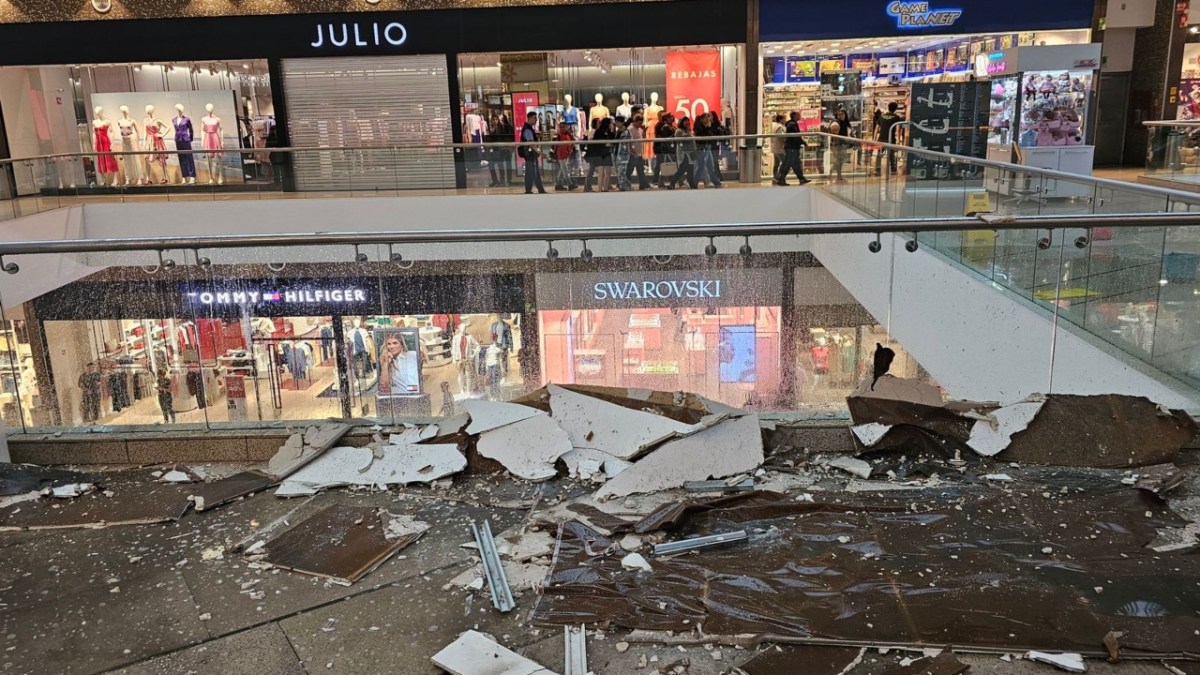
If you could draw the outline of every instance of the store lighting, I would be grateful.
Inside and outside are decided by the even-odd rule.
[[[244,63],[246,64],[243,64],[243,69],[248,70],[250,69],[250,65],[248,63]]]
[[[1169,280],[1164,278],[1159,280],[1159,284],[1160,286],[1164,286],[1168,285],[1169,281]]]
[[[704,250],[705,256],[712,257],[716,255],[718,251],[715,245],[713,237],[709,237],[709,242],[706,246]]]

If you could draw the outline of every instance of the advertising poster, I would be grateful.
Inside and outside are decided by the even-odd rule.
[[[667,109],[677,116],[685,115],[693,119],[698,115],[714,110],[719,111],[721,94],[720,52],[716,49],[696,51],[668,51],[666,57],[667,80],[666,84],[667,100]]]
[[[539,104],[539,95],[537,91],[514,92],[511,98],[512,102],[513,116],[512,121],[515,128],[514,141],[520,141],[521,132],[528,112],[537,112]],[[514,152],[518,168],[523,166],[524,159],[518,153]]]
[[[863,54],[861,55],[851,55],[848,59],[850,69],[861,71],[866,76],[874,76],[876,73],[876,62],[872,54]]]
[[[1200,120],[1200,79],[1181,79],[1178,97],[1177,120]]]
[[[846,69],[846,62],[845,57],[839,56],[836,57],[821,59],[819,69],[820,74],[842,70]]]
[[[906,69],[906,57],[903,55],[888,55],[886,56],[880,56],[878,60],[878,74],[881,76],[904,76]]]
[[[752,325],[724,326],[720,328],[718,348],[719,364],[719,380],[723,383],[754,383],[756,379],[756,328]]]
[[[817,80],[817,62],[811,58],[793,58],[789,57],[787,60],[787,83],[813,82]]]
[[[764,83],[771,84],[784,84],[787,80],[786,57],[770,57],[763,60],[763,77]]]
[[[417,396],[422,393],[421,380],[422,361],[420,353],[418,328],[376,328],[373,333],[379,367],[378,399],[386,399]]]

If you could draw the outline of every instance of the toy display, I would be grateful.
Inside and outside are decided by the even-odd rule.
[[[989,143],[1008,144],[1015,140],[1021,147],[1045,147],[1079,145],[1083,143],[1083,119],[1092,82],[1091,71],[1071,72],[1026,72],[1022,77],[1010,77],[993,80],[992,85],[989,125],[991,129]],[[1013,139],[1013,118],[1019,115],[1018,135]]]

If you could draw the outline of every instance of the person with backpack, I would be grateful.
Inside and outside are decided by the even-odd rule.
[[[691,120],[685,116],[680,118],[678,126],[674,133],[676,141],[676,151],[678,158],[678,169],[668,185],[668,189],[674,190],[681,179],[685,179],[691,189],[697,189],[697,182],[693,172],[693,164],[697,149],[694,135],[691,130]]]

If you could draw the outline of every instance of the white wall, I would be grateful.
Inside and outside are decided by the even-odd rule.
[[[1102,72],[1127,72],[1132,71],[1136,29],[1131,28],[1110,28],[1103,32],[1102,63]]]
[[[82,255],[43,254],[24,256],[14,256],[3,259],[5,263],[16,262],[21,270],[16,274],[0,273],[0,296],[5,312],[17,312],[21,304],[69,283],[84,278],[101,268],[88,267]],[[83,238],[83,207],[71,207],[4,222],[0,230],[0,240],[7,241],[54,240]]]
[[[873,316],[886,323],[892,335],[956,398],[1007,403],[1050,390],[1052,314],[1018,301],[976,276],[950,264],[923,247],[913,254],[904,249],[904,240],[894,236],[883,236],[881,253],[869,253],[868,246],[874,235],[818,235],[811,237],[811,251]],[[1200,409],[1200,396],[1156,378],[1153,371],[1078,336],[1072,327],[1060,323],[1057,332],[1052,393],[1091,394],[1116,393],[1141,395],[1174,408]],[[854,212],[828,197],[814,199],[814,215],[818,218],[852,217]]]

